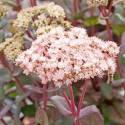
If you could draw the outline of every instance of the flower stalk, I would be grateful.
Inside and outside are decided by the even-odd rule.
[[[74,118],[76,114],[76,112],[75,109],[76,111],[75,107],[75,103],[74,96],[73,89],[71,84],[69,84],[68,88],[69,90],[71,102],[71,107]]]
[[[80,121],[76,119],[79,118],[80,111],[82,106],[82,103],[85,97],[85,95],[87,91],[88,85],[88,81],[90,80],[85,80],[85,83],[81,94],[79,99],[78,108],[76,108],[75,100],[74,99],[74,95],[73,91],[72,84],[69,84],[68,87],[69,92],[70,96],[70,100],[69,98],[66,94],[66,92],[63,93],[63,95],[66,100],[68,104],[71,109],[70,109],[72,113],[72,117],[74,121],[74,125],[80,125]]]
[[[22,8],[20,0],[16,0],[16,5],[17,3],[16,10],[19,11],[22,9]]]
[[[35,0],[30,0],[30,3],[32,7],[37,5],[37,1]]]
[[[110,13],[108,9],[108,11],[107,13],[106,7],[102,6],[100,6],[99,9],[103,16],[104,18],[105,16],[106,26],[108,36],[108,40],[112,41],[112,34],[111,25],[109,19],[106,17],[108,17]]]
[[[88,84],[89,80],[85,80],[84,84],[81,95],[79,99],[78,108],[78,112],[77,110],[78,115],[79,115],[81,107],[82,107],[82,103],[85,97],[86,92],[88,87]]]
[[[1,121],[3,125],[7,125],[7,124],[2,118]]]
[[[43,85],[43,92],[44,90],[43,97],[44,109],[45,111],[46,109],[46,107],[48,98],[47,89],[47,85]]]
[[[78,12],[79,8],[79,4],[80,0],[73,0],[72,3],[72,10],[73,14],[76,14]]]

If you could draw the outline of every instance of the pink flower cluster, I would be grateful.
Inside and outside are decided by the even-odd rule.
[[[109,41],[103,41],[100,39],[96,37],[88,37],[84,28],[73,27],[69,30],[67,31],[63,29],[65,28],[60,27],[56,27],[58,28],[53,29],[48,33],[39,37],[32,45],[32,47],[21,54],[20,54],[16,60],[17,65],[18,65],[23,69],[25,74],[36,73],[34,74],[38,75],[44,85],[51,82],[55,84],[56,86],[60,86],[64,84],[70,84],[70,83],[78,81],[78,80],[92,78],[96,76],[101,77],[106,73],[114,74],[116,67],[115,57],[116,57],[119,52],[119,49],[115,42]]]

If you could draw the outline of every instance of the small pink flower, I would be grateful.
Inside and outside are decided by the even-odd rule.
[[[30,49],[27,50],[18,56],[16,63],[23,69],[25,74],[28,74],[33,73],[39,76],[43,84],[51,83],[51,82],[60,87],[61,86],[65,84],[69,84],[73,82],[75,82],[82,79],[94,78],[96,76],[101,77],[107,72],[111,74],[115,74],[116,64],[115,59],[117,55],[119,52],[119,47],[114,42],[110,41],[104,41],[96,37],[88,37],[88,36],[85,29],[81,28],[74,27],[67,31],[65,31],[63,27],[58,27],[54,29],[53,29],[48,33],[41,36],[35,41],[33,43]]]

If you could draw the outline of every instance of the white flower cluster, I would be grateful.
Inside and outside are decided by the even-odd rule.
[[[90,37],[86,34],[86,30],[83,28],[74,27],[67,31],[62,28],[63,27],[58,27],[49,32],[49,33],[45,34],[40,37],[33,43],[31,48],[25,51],[21,54],[20,54],[16,60],[16,64],[20,66],[24,71],[24,73],[28,75],[28,74],[33,73],[37,74],[41,80],[43,84],[46,84],[52,82],[57,86],[60,86],[64,84],[69,84],[73,82],[77,82],[79,80],[84,79],[93,78],[96,76],[101,77],[106,73],[114,74],[116,67],[115,57],[116,57],[119,52],[119,49],[115,42],[109,41],[103,41],[96,37]]]
[[[45,30],[44,32],[45,32],[47,28],[48,31],[51,27],[54,27],[58,25],[65,25],[69,22],[67,21],[65,21],[65,14],[64,10],[61,6],[54,4],[56,3],[50,2],[46,2],[39,6],[36,6],[28,8],[22,10],[18,13],[17,18],[14,23],[14,26],[16,26],[23,29],[24,30],[32,29],[32,28],[36,30],[39,30],[38,32],[40,32],[41,29],[41,32],[43,32],[42,30],[46,29]]]
[[[87,0],[87,4],[90,6],[107,6],[108,4],[108,0]]]

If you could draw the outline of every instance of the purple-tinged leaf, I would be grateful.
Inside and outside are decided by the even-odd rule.
[[[93,119],[92,119],[95,123],[97,125],[104,125],[103,120],[103,118],[100,112],[96,106],[94,105],[90,105],[92,106],[88,106],[80,110],[80,114],[78,119],[80,120],[85,118],[86,117],[93,117]],[[89,125],[91,125],[90,122]],[[92,125],[94,125],[93,123]]]
[[[1,120],[3,116],[7,114],[6,113],[10,110],[11,107],[8,105],[6,105],[0,112],[0,118]]]
[[[112,83],[113,88],[114,87],[118,87],[125,83],[125,79],[123,78],[124,79],[114,80]]]
[[[51,99],[52,102],[60,112],[62,114],[65,116],[67,116],[71,115],[70,107],[69,106],[64,97],[59,96],[55,95],[57,96],[52,96]]]
[[[4,83],[7,83],[11,81],[11,75],[6,69],[0,68],[0,85],[4,85]]]
[[[15,11],[9,11],[7,14],[7,18],[10,19],[16,19],[17,15],[17,12]]]

